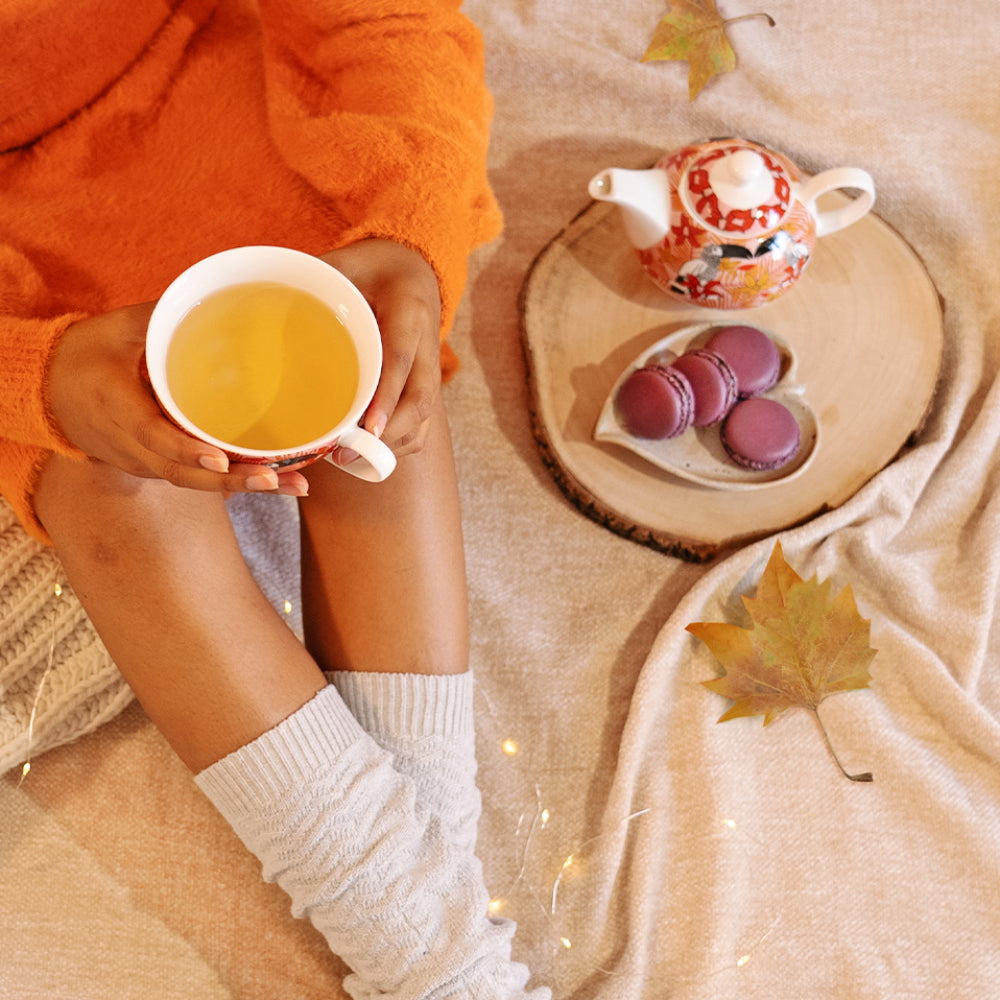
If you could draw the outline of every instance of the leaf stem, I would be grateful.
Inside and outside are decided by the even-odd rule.
[[[833,759],[845,777],[852,781],[859,782],[873,782],[873,776],[871,772],[865,772],[853,775],[848,773],[839,759],[829,738],[828,734],[819,714],[818,707],[810,709],[823,736],[824,740]]]
[[[746,14],[723,20],[723,26],[728,25],[743,20],[763,17],[767,19],[771,27],[776,27],[776,22],[769,14],[762,12],[758,12],[759,13]]]

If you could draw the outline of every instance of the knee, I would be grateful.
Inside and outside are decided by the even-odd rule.
[[[132,561],[139,550],[151,554],[159,544],[171,547],[189,536],[189,521],[197,518],[196,511],[215,504],[225,513],[221,497],[214,494],[200,494],[178,488],[162,480],[137,478],[103,463],[92,461],[77,461],[53,455],[41,474],[35,496],[36,513],[61,555],[70,549],[86,556],[88,562],[110,567],[125,559]]]

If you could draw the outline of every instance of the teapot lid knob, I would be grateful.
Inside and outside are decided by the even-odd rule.
[[[709,182],[719,200],[732,208],[747,209],[766,203],[773,193],[773,181],[760,154],[750,148],[740,148],[719,160],[709,169]]]

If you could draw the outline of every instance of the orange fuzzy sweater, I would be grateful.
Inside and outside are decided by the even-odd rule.
[[[499,229],[499,214],[485,178],[490,102],[483,83],[481,38],[459,11],[459,0],[4,0],[0,7],[0,228],[0,491],[35,537],[47,537],[33,513],[32,493],[39,472],[50,453],[78,454],[53,421],[46,393],[47,366],[58,337],[77,319],[156,298],[179,271],[210,253],[240,244],[275,243],[318,254],[366,237],[386,237],[416,248],[432,263],[439,278],[446,332],[464,284],[468,251]],[[454,361],[443,345],[445,371]]]

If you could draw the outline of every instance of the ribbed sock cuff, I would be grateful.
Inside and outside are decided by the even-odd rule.
[[[448,739],[471,735],[474,731],[473,694],[473,677],[471,673],[437,675],[351,671],[335,671],[326,674],[363,729],[375,737],[403,738],[410,742],[433,736]]]
[[[195,776],[196,783],[230,823],[280,799],[286,790],[312,780],[317,772],[339,758],[351,747],[370,740],[333,686],[328,685],[292,715],[248,744],[228,755]]]

